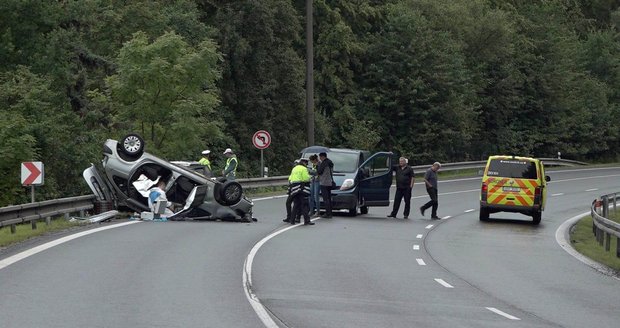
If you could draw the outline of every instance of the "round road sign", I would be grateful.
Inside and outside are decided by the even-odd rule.
[[[259,149],[264,149],[270,146],[271,140],[270,134],[266,131],[262,130],[258,130],[260,131],[255,132],[254,137],[253,135],[252,141],[255,147]]]

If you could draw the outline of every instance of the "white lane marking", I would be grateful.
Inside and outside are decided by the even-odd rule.
[[[423,259],[418,258],[417,260],[416,258],[417,263],[422,266],[425,266],[426,264]]]
[[[430,229],[435,225],[430,224],[425,227],[426,229]]]
[[[416,237],[418,239],[420,239],[424,236],[422,234],[418,234]]]
[[[570,218],[560,225],[556,231],[555,236],[556,242],[568,253],[583,263],[602,273],[615,279],[620,281],[620,278],[616,276],[615,272],[607,267],[586,257],[574,249],[571,244],[569,238],[569,231],[573,225],[574,225],[583,217],[590,214],[590,212],[585,212]]]
[[[446,216],[441,219],[444,220],[451,218],[451,216]]]
[[[252,199],[254,201],[259,201],[275,199],[288,197],[288,195],[277,195],[275,196],[264,197],[260,198]]]
[[[435,278],[434,280],[443,286],[447,288],[454,288],[454,287],[446,282],[442,279]]]
[[[272,233],[265,237],[255,244],[248,254],[244,263],[244,268],[242,278],[243,286],[246,297],[259,318],[267,328],[280,328],[273,320],[266,309],[262,304],[260,300],[253,291],[252,284],[252,265],[255,257],[259,249],[269,240],[282,233],[297,227],[303,226],[303,224],[298,224],[296,225],[291,225],[288,227],[283,228]],[[313,221],[319,220],[321,218],[317,218],[310,220]]]
[[[565,194],[563,193],[556,193],[554,194],[550,195],[552,196],[561,196]]]
[[[487,307],[485,308],[508,319],[513,320],[522,320],[517,317],[511,315],[497,309],[492,307]]]
[[[594,188],[585,190],[587,192],[597,191],[599,189],[597,188]]]
[[[469,213],[475,211],[475,209],[469,209],[464,211],[465,213]]]
[[[420,246],[418,245],[413,245],[413,250],[420,250]]]
[[[0,261],[0,270],[12,264],[31,256],[48,249],[66,242],[88,235],[98,232],[141,222],[143,221],[130,221],[126,222],[107,226],[93,229],[66,236],[58,239],[32,248],[4,259]]]

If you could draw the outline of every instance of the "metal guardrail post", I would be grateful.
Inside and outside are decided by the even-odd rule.
[[[603,201],[602,208],[602,216],[607,219],[609,216],[609,212],[608,214],[609,208],[609,200],[607,195],[603,196],[602,197],[602,203]]]

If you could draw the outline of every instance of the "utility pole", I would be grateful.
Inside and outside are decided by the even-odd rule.
[[[307,49],[306,56],[306,101],[307,123],[307,136],[308,146],[314,145],[314,89],[313,66],[313,0],[306,0],[306,45]]]

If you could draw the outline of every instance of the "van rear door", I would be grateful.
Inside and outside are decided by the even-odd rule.
[[[360,196],[363,200],[365,206],[389,206],[390,202],[390,194],[389,190],[392,183],[392,160],[393,154],[390,152],[378,152],[369,157],[359,168],[360,180],[359,186]]]

